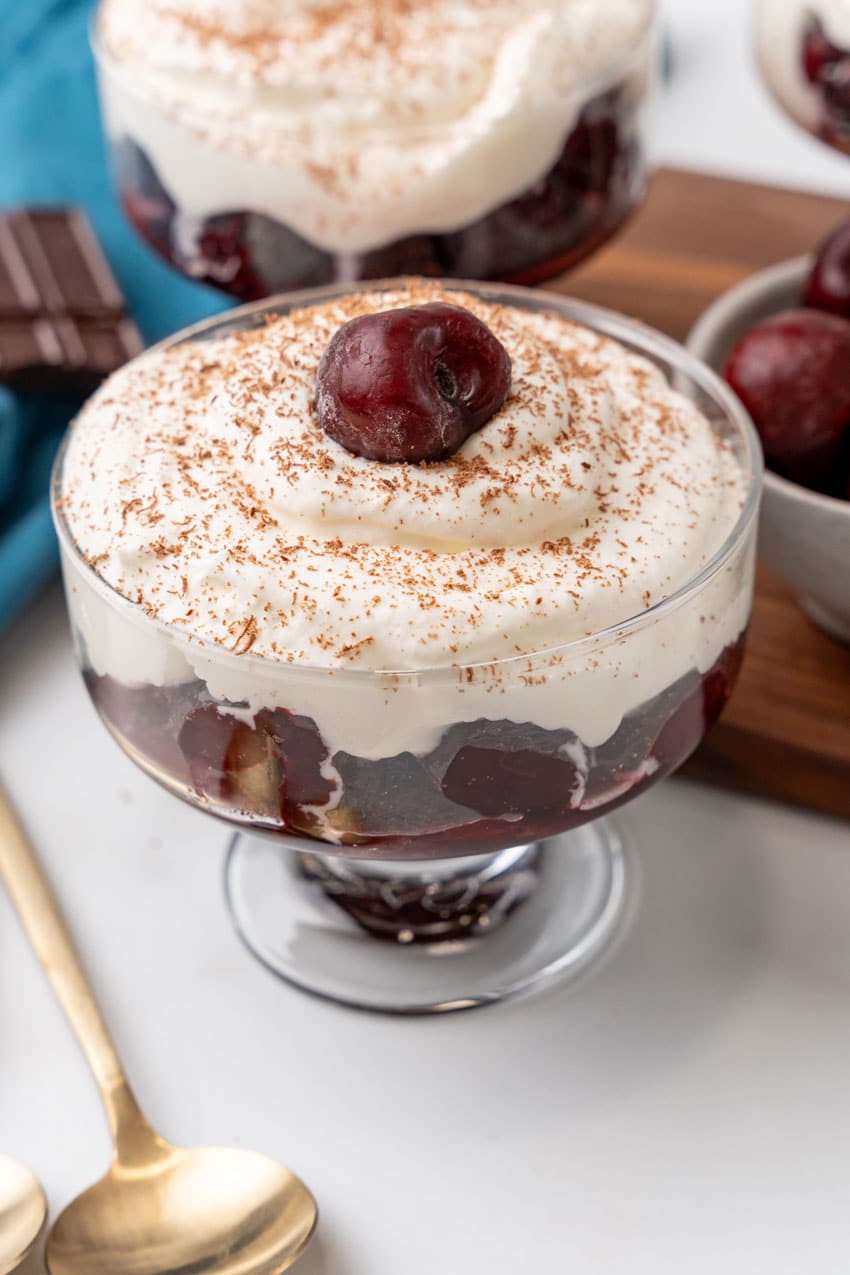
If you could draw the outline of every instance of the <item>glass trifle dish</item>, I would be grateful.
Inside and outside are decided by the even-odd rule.
[[[745,411],[721,381],[673,342],[638,324],[592,306],[521,288],[405,279],[312,291],[249,306],[189,330],[137,358],[106,382],[77,417],[56,468],[54,494],[69,612],[83,674],[96,710],[125,752],[167,789],[232,826],[227,892],[240,934],[266,965],[299,986],[345,1003],[403,1012],[452,1009],[491,1001],[583,966],[613,933],[625,899],[625,863],[619,837],[605,816],[679,766],[719,716],[737,677],[751,604],[761,453]]]
[[[828,144],[845,152],[850,152],[850,0],[756,0],[756,32],[758,56],[766,83],[782,107],[797,123]]]
[[[119,195],[127,218],[150,246],[183,273],[248,301],[288,289],[408,273],[532,283],[569,268],[608,239],[640,202],[647,182],[642,119],[655,61],[655,0],[371,0],[346,5],[327,0],[101,0],[93,35],[103,113]]]

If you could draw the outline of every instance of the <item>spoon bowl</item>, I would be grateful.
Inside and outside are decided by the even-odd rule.
[[[44,1225],[47,1214],[47,1206],[43,1191],[34,1177],[24,1166],[6,1156],[0,1155],[0,1275],[7,1275],[21,1264],[33,1247]]]
[[[0,786],[0,872],[27,933],[79,1041],[100,1090],[114,1143],[114,1158],[107,1175],[68,1205],[52,1228],[45,1248],[49,1275],[279,1275],[294,1263],[305,1247],[317,1223],[317,1204],[308,1189],[289,1169],[261,1155],[240,1149],[186,1150],[169,1144],[152,1129],[138,1106],[46,877],[8,799]],[[0,1171],[0,1275],[12,1270],[17,1262],[4,1266],[3,1176]],[[9,1193],[11,1201],[26,1195],[26,1183]],[[43,1212],[29,1244],[33,1242],[45,1217]]]
[[[315,1227],[317,1212],[312,1195],[293,1173],[266,1157],[248,1151],[219,1148],[186,1151],[153,1138],[145,1163],[116,1162],[104,1177],[65,1208],[52,1229],[47,1248],[47,1266],[52,1275],[146,1275],[191,1269],[193,1275],[237,1275],[275,1275],[288,1269],[304,1249]]]

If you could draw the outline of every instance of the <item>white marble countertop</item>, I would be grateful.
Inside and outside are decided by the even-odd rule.
[[[506,1006],[438,1020],[397,1021],[346,1012],[291,991],[252,962],[235,937],[224,909],[221,874],[226,832],[161,792],[123,757],[94,717],[73,662],[57,585],[0,640],[0,767],[60,893],[138,1092],[153,1122],[177,1142],[242,1144],[283,1158],[312,1186],[323,1208],[319,1235],[299,1268],[306,1275],[428,1275],[440,1271],[686,1275],[837,1275],[847,1269],[847,1201],[850,1188],[850,836],[845,825],[670,780],[623,812],[620,820],[639,847],[641,890],[631,929],[611,957],[581,982]],[[746,62],[745,6],[738,0],[673,0],[676,75],[656,113],[656,155],[666,160],[850,194],[850,167],[798,133],[775,112]],[[105,1124],[84,1063],[4,898],[0,900],[0,1146],[28,1163],[44,1181],[54,1212],[103,1172],[109,1155]]]

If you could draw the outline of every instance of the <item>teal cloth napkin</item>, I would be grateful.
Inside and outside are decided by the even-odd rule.
[[[225,309],[229,303],[222,295],[180,278],[139,242],[124,221],[110,185],[96,99],[93,65],[87,37],[94,0],[0,0],[0,208],[29,203],[75,203],[86,209],[125,294],[131,312],[147,341],[155,340],[184,325]],[[50,522],[47,495],[50,467],[65,426],[80,403],[37,396],[15,396],[0,387],[0,631],[57,569],[57,546]]]

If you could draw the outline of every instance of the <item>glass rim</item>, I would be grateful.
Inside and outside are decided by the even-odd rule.
[[[718,375],[682,345],[644,323],[606,308],[541,289],[530,289],[514,285],[448,279],[439,281],[448,288],[492,300],[500,299],[526,309],[552,310],[567,319],[608,336],[654,362],[660,358],[710,396],[737,429],[748,459],[746,497],[736,522],[712,557],[671,593],[643,611],[570,641],[510,656],[447,663],[411,668],[365,668],[281,660],[252,653],[237,655],[220,644],[173,623],[148,616],[140,605],[131,601],[89,564],[76,542],[62,508],[62,471],[75,419],[68,428],[53,465],[50,489],[51,512],[60,545],[109,604],[183,647],[234,668],[280,673],[327,675],[364,682],[374,679],[444,680],[474,671],[522,669],[533,663],[561,660],[621,640],[681,607],[716,577],[744,542],[759,507],[765,470],[759,437],[745,408]],[[187,341],[226,336],[230,330],[247,330],[253,320],[258,327],[268,313],[284,314],[298,307],[307,307],[356,290],[387,291],[399,287],[398,277],[379,280],[341,283],[285,293],[237,307],[183,328],[153,345],[130,362],[154,351],[170,348]]]
[[[658,41],[661,24],[661,0],[644,0],[645,12],[639,33],[632,45],[598,73],[577,80],[564,97],[576,97],[588,102],[626,77],[630,68]],[[97,3],[89,19],[88,26],[89,45],[97,68],[110,75],[120,76],[123,67],[136,64],[123,62],[108,49],[99,31],[99,16],[101,5]],[[442,138],[452,125],[451,120],[427,126],[406,128],[402,130],[362,127],[354,134],[362,139],[403,139],[408,142],[411,137]],[[134,83],[129,87],[133,95],[158,107],[164,105],[147,84]],[[172,117],[179,123],[184,120],[191,124],[193,117],[189,112]],[[297,126],[293,125],[291,131],[296,132]]]

